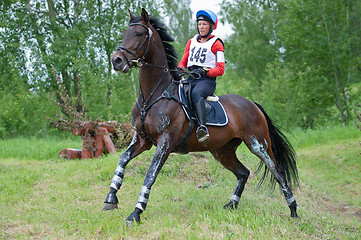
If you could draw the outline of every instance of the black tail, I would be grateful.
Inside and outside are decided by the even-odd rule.
[[[269,117],[265,111],[262,106],[257,103],[255,103],[263,113],[267,121],[271,143],[272,150],[279,169],[286,179],[287,183],[290,188],[298,186],[299,182],[297,166],[296,161],[296,154],[294,149],[291,144],[286,137],[272,121]],[[268,176],[269,172],[268,168],[265,165],[265,170],[263,175],[258,185],[260,186]],[[271,184],[274,188],[276,182],[274,177],[271,175]],[[257,170],[256,173],[260,171],[264,163],[261,161]]]

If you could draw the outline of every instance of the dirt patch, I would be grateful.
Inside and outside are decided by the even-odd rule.
[[[41,239],[43,239],[50,235],[53,235],[54,233],[53,229],[46,225],[47,224],[42,224],[41,226],[37,226],[26,224],[24,224],[24,222],[17,221],[19,222],[16,222],[10,223],[4,227],[2,235],[5,239],[16,239],[20,236],[24,237],[25,236],[30,236],[30,238]]]
[[[361,219],[361,209],[359,209],[355,211],[354,215],[359,218]]]

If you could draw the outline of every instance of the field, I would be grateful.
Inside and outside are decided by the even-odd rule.
[[[63,147],[81,148],[81,138],[72,137],[19,138],[0,141],[0,239],[7,239],[361,239],[361,132],[353,126],[304,131],[298,129],[287,135],[297,151],[300,180],[300,187],[293,191],[299,205],[298,212],[300,219],[292,219],[286,203],[278,188],[271,192],[266,184],[257,189],[257,185],[260,175],[250,177],[237,210],[229,211],[222,208],[229,201],[236,183],[235,177],[221,166],[209,153],[194,153],[186,155],[172,154],[161,171],[152,190],[147,209],[141,216],[141,223],[127,228],[124,220],[133,211],[141,189],[145,175],[150,163],[154,149],[141,155],[128,164],[123,185],[118,193],[119,209],[106,212],[102,211],[103,203],[120,154],[109,155],[93,160],[60,160],[56,156]],[[253,173],[257,169],[258,161],[243,145],[237,152],[240,159]]]

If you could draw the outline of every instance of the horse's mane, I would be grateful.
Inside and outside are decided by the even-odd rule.
[[[162,43],[164,47],[167,59],[169,69],[171,70],[175,70],[177,66],[178,62],[177,58],[177,54],[171,42],[175,42],[174,41],[173,37],[170,36],[166,28],[164,23],[160,22],[158,18],[150,17],[149,21],[151,25],[155,28],[159,35],[162,41]],[[129,21],[131,22],[129,23],[135,23],[140,21],[143,19],[140,17],[135,17]],[[174,71],[171,71],[172,75]]]

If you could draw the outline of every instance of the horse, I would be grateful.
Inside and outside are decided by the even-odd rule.
[[[129,10],[129,28],[123,32],[123,41],[111,58],[114,70],[126,73],[133,67],[139,67],[139,95],[132,109],[132,123],[136,132],[129,146],[121,155],[110,185],[110,189],[104,201],[103,211],[117,209],[118,201],[116,194],[122,184],[127,164],[138,155],[156,145],[156,149],[150,167],[146,174],[140,195],[133,211],[126,219],[127,226],[140,221],[140,216],[147,206],[151,188],[171,152],[178,152],[182,153],[208,151],[227,169],[237,177],[237,184],[229,202],[223,208],[228,209],[236,209],[239,202],[250,172],[238,159],[236,155],[236,149],[243,141],[250,151],[260,159],[261,166],[265,166],[264,175],[260,181],[261,185],[266,176],[271,174],[270,182],[279,184],[291,212],[291,217],[297,217],[297,204],[291,190],[292,185],[298,185],[298,174],[295,151],[290,143],[278,127],[272,121],[262,107],[258,104],[238,95],[230,94],[219,96],[219,100],[223,105],[229,120],[228,124],[224,126],[209,126],[209,140],[206,144],[197,142],[195,130],[191,128],[190,135],[184,141],[184,137],[192,123],[186,117],[179,100],[176,96],[178,92],[177,83],[174,79],[174,71],[177,66],[176,54],[172,45],[173,38],[168,34],[164,24],[155,18],[150,18],[146,10],[142,9],[141,16],[134,16]]]

